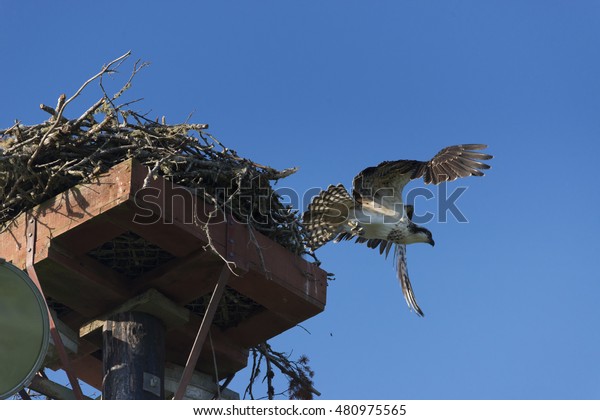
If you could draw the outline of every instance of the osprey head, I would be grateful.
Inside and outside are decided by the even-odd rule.
[[[407,244],[413,243],[417,243],[421,242],[430,244],[432,246],[436,245],[432,237],[432,233],[427,229],[423,227],[417,225],[412,222],[409,226],[410,235],[407,239]]]

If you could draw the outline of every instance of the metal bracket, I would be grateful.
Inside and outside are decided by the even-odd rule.
[[[189,355],[180,381],[174,396],[173,400],[182,400],[188,385],[191,380],[196,364],[214,318],[218,306],[231,273],[229,267],[225,264],[222,268],[219,278],[216,284],[200,326],[196,337]]]
[[[53,340],[63,368],[66,373],[75,395],[77,399],[83,399],[83,394],[76,375],[74,374],[74,370],[70,363],[61,337],[59,333],[50,310],[46,303],[50,327],[51,336]],[[34,267],[35,257],[35,249],[37,230],[37,219],[31,215],[27,215],[25,228],[26,234],[26,246],[27,250],[26,261],[26,271],[37,287],[44,298],[44,302],[46,302],[44,293]]]
[[[151,374],[147,372],[143,372],[143,390],[151,393],[159,397],[161,396],[161,381],[159,377],[155,375]]]
[[[226,237],[225,250],[226,252],[225,259],[234,266],[234,275],[239,276],[248,271],[248,262],[246,255],[245,244],[236,242],[236,238],[240,236],[235,234],[240,228],[240,224],[231,217],[226,217]]]

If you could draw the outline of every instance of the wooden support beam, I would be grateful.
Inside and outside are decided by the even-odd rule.
[[[190,383],[187,388],[185,393],[183,399],[194,400],[210,400],[216,397],[225,400],[240,400],[239,394],[227,388],[219,391],[219,384],[215,381],[215,377],[201,372],[195,371],[192,376]],[[165,371],[165,391],[167,399],[172,397],[176,391],[178,384],[183,372],[183,367],[168,362]]]
[[[138,312],[125,312],[113,315],[105,322],[103,330],[103,384],[102,391],[103,399],[110,400],[145,400],[164,399],[165,341],[165,334],[164,327],[161,321],[148,313]]]
[[[184,325],[189,322],[190,316],[190,312],[188,309],[178,306],[156,290],[151,289],[146,292],[129,300],[110,312],[86,323],[79,330],[80,337],[84,337],[103,327],[106,320],[110,319],[115,314],[135,311],[136,312],[142,312],[150,314],[161,320],[167,328],[172,328],[178,326]]]
[[[228,280],[228,286],[264,308],[251,314],[239,323],[220,329],[214,326],[211,332],[213,347],[205,346],[193,367],[213,376],[213,349],[218,363],[218,374],[220,378],[239,370],[247,363],[247,349],[322,311],[326,301],[327,273],[246,225],[217,212],[218,220],[208,217],[216,209],[190,192],[160,177],[151,179],[146,189],[148,167],[126,160],[91,182],[75,186],[14,219],[0,236],[0,255],[20,268],[27,267],[27,257],[33,258],[36,270],[45,292],[61,310],[60,317],[71,329],[78,330],[84,325],[114,312],[131,312],[140,309],[120,307],[129,300],[153,287],[190,316],[187,323],[166,325],[166,352],[170,362],[184,365],[194,339],[199,343],[206,337],[212,318],[195,315],[182,306],[213,292],[215,281],[222,273],[223,258],[236,264],[235,275]],[[175,257],[134,279],[126,277],[90,255],[90,251],[126,233],[132,232]],[[79,341],[79,350],[70,359],[81,379],[100,387],[103,374],[99,350],[103,342],[99,328]],[[27,247],[27,216],[37,217],[37,238]],[[149,223],[138,218],[150,214],[156,217]],[[208,237],[218,255],[213,254],[208,245]],[[156,313],[150,313],[164,322],[164,318]]]
[[[28,387],[29,388],[48,397],[52,399],[59,400],[73,400],[77,399],[75,394],[72,389],[69,388],[52,381],[46,378],[36,375],[33,379],[31,383]],[[91,398],[84,395],[83,399],[87,400],[91,400]]]
[[[142,292],[151,288],[169,291],[169,296],[178,304],[187,303],[199,297],[209,293],[212,289],[211,282],[198,281],[198,277],[205,278],[215,278],[210,276],[213,272],[217,275],[222,264],[222,260],[210,251],[201,249],[193,252],[185,257],[174,259],[163,264],[151,271],[131,281],[131,290]]]

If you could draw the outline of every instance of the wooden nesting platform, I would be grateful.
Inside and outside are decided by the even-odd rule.
[[[270,338],[323,311],[326,301],[327,273],[245,225],[216,212],[188,190],[158,177],[143,188],[148,171],[146,167],[130,160],[117,165],[92,183],[78,185],[56,196],[17,218],[0,236],[0,256],[24,269],[26,265],[26,225],[33,217],[36,221],[35,268],[50,306],[63,323],[81,334],[77,354],[71,355],[78,377],[100,389],[102,380],[102,355],[100,335],[93,329],[94,322],[121,307],[134,305],[160,307],[167,325],[166,352],[168,362],[184,366],[211,294],[225,261],[207,247],[209,240],[220,254],[235,264],[236,275],[231,277],[210,331],[218,365],[219,376],[224,377],[246,366],[249,348]],[[196,367],[201,372],[213,374],[212,352],[206,344]]]

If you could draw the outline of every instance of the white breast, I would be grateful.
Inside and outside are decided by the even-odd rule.
[[[387,239],[391,231],[396,229],[400,226],[404,226],[408,223],[408,219],[399,214],[386,214],[368,209],[362,208],[354,211],[350,218],[358,222],[362,232],[361,236],[368,239]]]

